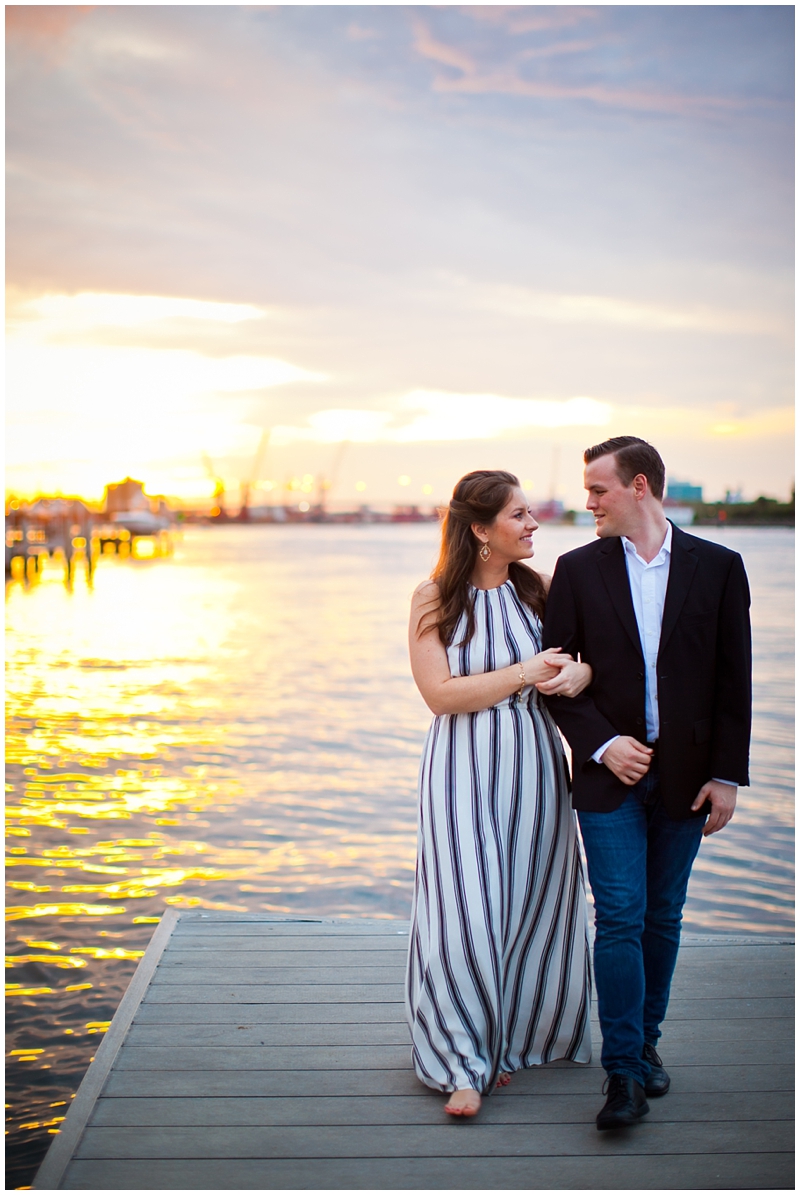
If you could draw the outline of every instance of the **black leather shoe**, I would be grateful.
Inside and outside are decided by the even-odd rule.
[[[644,1085],[644,1090],[647,1097],[654,1098],[660,1097],[666,1094],[670,1087],[670,1078],[663,1066],[660,1058],[653,1045],[645,1042],[642,1053],[642,1058],[650,1065],[650,1073]]]
[[[604,1085],[604,1094],[607,1090],[607,1101],[596,1118],[597,1130],[607,1130],[627,1127],[636,1124],[639,1119],[648,1113],[649,1109],[642,1086],[630,1076],[621,1074],[611,1074]]]

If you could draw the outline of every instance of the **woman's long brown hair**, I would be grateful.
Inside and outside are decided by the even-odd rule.
[[[447,647],[452,643],[462,614],[466,613],[467,621],[463,643],[469,642],[475,632],[474,595],[469,594],[470,579],[474,571],[479,544],[471,529],[473,523],[490,526],[507,503],[513,489],[520,486],[519,479],[509,472],[497,470],[478,470],[465,475],[456,484],[451,501],[444,514],[442,526],[440,555],[432,574],[439,591],[437,609],[424,616],[419,629],[420,635],[436,629],[442,643]],[[533,610],[541,620],[544,616],[546,591],[540,575],[519,561],[509,564],[509,576],[521,600]]]

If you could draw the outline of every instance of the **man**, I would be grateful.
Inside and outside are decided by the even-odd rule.
[[[594,514],[599,540],[563,555],[557,563],[548,598],[543,647],[557,646],[592,665],[593,684],[578,697],[546,699],[573,752],[573,803],[578,814],[595,906],[595,977],[608,1097],[596,1120],[600,1130],[630,1126],[649,1111],[647,1098],[665,1095],[671,1082],[656,1050],[678,952],[681,916],[690,873],[702,836],[720,831],[733,815],[738,785],[747,785],[751,709],[749,591],[741,556],[725,547],[684,533],[666,519],[662,503],[665,470],[657,450],[639,438],[623,435],[584,452],[587,507]]]

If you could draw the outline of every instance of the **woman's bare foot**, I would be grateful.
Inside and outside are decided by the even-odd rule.
[[[504,1072],[499,1073],[496,1085],[498,1088],[507,1086],[511,1080],[511,1074]]]
[[[481,1105],[481,1095],[472,1088],[457,1090],[452,1093],[445,1107],[445,1112],[453,1116],[466,1117],[474,1117],[478,1112]]]

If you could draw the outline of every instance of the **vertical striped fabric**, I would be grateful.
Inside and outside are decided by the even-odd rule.
[[[590,986],[583,874],[566,777],[566,762],[556,726],[532,687],[493,707],[473,714],[444,715],[433,718],[421,761],[417,868],[406,987],[406,1004],[415,1070],[425,1084],[443,1091],[472,1087],[482,1093],[492,1092],[498,1075],[557,1059],[590,1061]],[[472,675],[508,666],[541,650],[541,624],[508,581],[498,589],[475,592],[476,634],[468,644],[447,649],[452,675]],[[458,644],[464,631],[465,618],[453,641]]]

